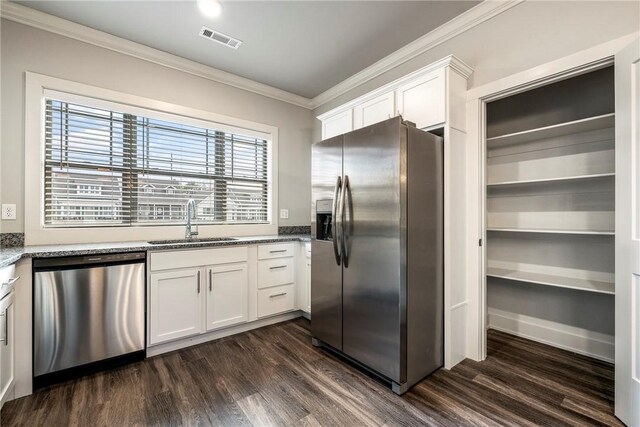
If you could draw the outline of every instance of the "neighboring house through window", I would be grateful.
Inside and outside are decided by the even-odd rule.
[[[198,221],[203,224],[263,224],[269,222],[270,194],[269,157],[270,141],[239,129],[213,123],[200,127],[182,123],[179,116],[169,120],[131,114],[117,108],[105,109],[92,106],[89,99],[85,106],[51,98],[45,100],[44,227],[161,225],[184,223],[185,205],[189,199],[195,199]]]

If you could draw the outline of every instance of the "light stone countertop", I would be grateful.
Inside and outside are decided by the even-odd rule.
[[[100,243],[49,245],[5,248],[0,248],[0,268],[10,265],[25,257],[40,258],[86,255],[106,253],[115,253],[145,251],[154,251],[174,249],[183,249],[204,248],[284,242],[310,242],[312,238],[308,235],[286,235],[237,237],[227,241],[196,241],[185,243],[151,244],[146,241]]]

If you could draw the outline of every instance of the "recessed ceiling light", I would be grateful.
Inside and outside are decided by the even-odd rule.
[[[205,16],[210,17],[216,17],[220,15],[222,11],[222,6],[219,0],[197,0],[197,4],[200,10]]]

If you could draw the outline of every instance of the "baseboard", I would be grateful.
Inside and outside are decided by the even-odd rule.
[[[488,317],[488,327],[494,329],[570,351],[608,362],[613,363],[615,356],[615,340],[614,336],[591,331],[558,323],[496,309],[489,308]]]
[[[15,380],[11,382],[11,383],[7,388],[4,394],[0,399],[0,411],[6,402],[16,399],[15,398]]]
[[[305,310],[301,310],[301,315],[308,320],[312,319],[311,318],[311,313]]]
[[[467,309],[468,305],[466,300],[449,308],[449,320],[448,318],[449,331],[448,335],[445,335],[445,359],[444,365],[445,369],[451,369],[456,365],[464,360],[467,356],[466,346],[467,336],[466,326],[467,316]],[[445,334],[447,333],[445,327]]]
[[[286,321],[300,317],[303,313],[299,310],[286,313],[230,327],[200,335],[149,347],[147,347],[147,357],[150,357],[192,346],[236,334],[266,326]]]

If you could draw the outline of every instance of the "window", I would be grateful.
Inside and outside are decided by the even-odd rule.
[[[77,194],[88,194],[99,195],[100,193],[100,186],[96,185],[93,185],[81,184],[77,186]]]
[[[185,204],[190,198],[196,201],[197,222],[204,224],[264,224],[269,222],[269,157],[270,143],[266,138],[253,136],[250,131],[209,122],[206,127],[194,126],[174,115],[171,120],[154,118],[153,114],[146,115],[130,114],[127,109],[107,109],[67,102],[53,98],[45,98],[44,227],[169,225],[184,223]]]
[[[154,191],[155,186],[148,184],[142,185],[143,193],[148,194],[152,194]]]

